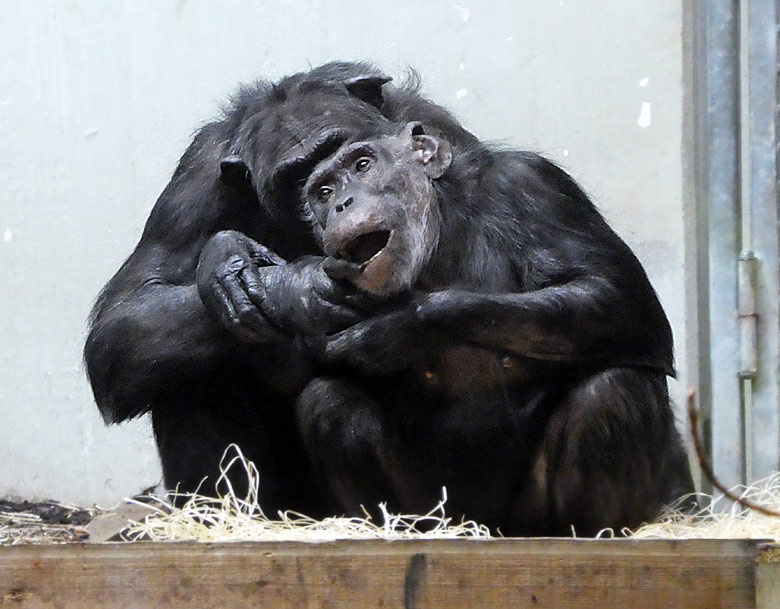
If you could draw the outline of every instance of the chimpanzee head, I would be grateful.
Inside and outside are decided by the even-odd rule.
[[[453,159],[449,142],[425,134],[421,123],[409,123],[398,134],[378,137],[345,145],[332,156],[317,165],[304,186],[305,209],[324,252],[329,256],[325,268],[331,277],[350,280],[357,287],[377,297],[385,297],[411,289],[437,246],[441,222],[434,181],[443,175]]]
[[[220,178],[226,184],[237,186],[248,183],[262,195],[295,188],[298,182],[306,178],[317,163],[330,155],[349,138],[362,138],[391,132],[392,124],[380,113],[384,102],[382,87],[392,79],[366,63],[331,62],[309,71],[290,76],[273,85],[261,81],[254,87],[244,87],[234,98],[233,108],[229,113],[229,119],[235,122],[235,133],[220,166]]]
[[[240,89],[225,112],[224,120],[219,122],[209,135],[213,148],[222,157],[217,157],[219,180],[233,197],[238,195],[251,204],[230,207],[231,213],[253,213],[260,217],[254,222],[260,232],[253,235],[284,257],[296,257],[304,253],[318,253],[319,249],[306,222],[301,219],[301,187],[316,164],[331,155],[345,142],[394,132],[397,126],[381,113],[384,102],[383,87],[390,79],[371,65],[362,63],[334,62],[285,78],[274,84],[262,82]]]

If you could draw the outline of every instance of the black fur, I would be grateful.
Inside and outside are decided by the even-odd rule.
[[[339,510],[358,514],[361,506],[385,501],[394,510],[421,513],[436,500],[441,486],[447,486],[450,512],[474,518],[509,535],[544,535],[593,534],[605,527],[634,526],[657,515],[662,505],[693,490],[687,460],[670,410],[666,376],[674,374],[671,329],[639,261],[606,223],[579,187],[561,169],[535,154],[474,147],[456,156],[451,169],[435,182],[442,217],[439,246],[408,298],[328,338],[323,358],[332,367],[303,391],[296,411],[306,447]],[[362,205],[356,196],[350,211]]]
[[[661,503],[691,489],[686,459],[669,408],[665,376],[674,372],[669,324],[637,259],[607,225],[577,185],[560,169],[532,153],[489,150],[440,107],[421,98],[414,83],[381,86],[383,75],[367,64],[333,63],[270,84],[264,82],[239,90],[221,119],[200,129],[153,209],[138,246],[101,293],[93,311],[84,357],[96,400],[106,422],[117,422],[151,411],[167,485],[192,491],[207,474],[213,482],[226,444],[236,441],[261,470],[260,498],[265,510],[296,509],[319,517],[387,500],[392,508],[427,512],[447,485],[451,512],[480,520],[509,534],[568,534],[572,523],[582,535],[606,526],[631,525],[656,514]],[[439,246],[412,296],[378,303],[323,272],[321,251],[302,212],[300,186],[316,164],[347,142],[394,132],[407,121],[420,121],[429,133],[452,143],[454,163],[436,185],[442,218]]]

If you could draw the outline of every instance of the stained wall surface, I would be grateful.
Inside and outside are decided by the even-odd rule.
[[[606,0],[596,3],[571,0],[354,2],[339,0],[260,1],[154,0],[5,0],[0,21],[0,453],[0,496],[109,504],[160,481],[159,463],[147,419],[106,429],[99,416],[85,378],[81,357],[88,312],[96,294],[134,247],[152,205],[169,178],[194,129],[217,114],[219,103],[239,84],[261,76],[272,79],[333,59],[368,59],[398,78],[409,65],[419,70],[427,96],[449,108],[470,129],[484,139],[538,151],[560,163],[577,178],[644,263],[674,325],[681,382],[673,382],[674,397],[681,403],[686,372],[683,204],[684,182],[682,3],[678,0]]]

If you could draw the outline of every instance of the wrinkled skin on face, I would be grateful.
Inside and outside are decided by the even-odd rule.
[[[347,145],[317,166],[304,187],[305,205],[314,231],[328,257],[323,268],[333,279],[345,279],[372,296],[382,298],[410,290],[429,261],[438,243],[441,220],[434,182],[444,174],[452,160],[451,148],[446,141],[425,134],[421,124],[409,123],[399,135],[380,137]]]

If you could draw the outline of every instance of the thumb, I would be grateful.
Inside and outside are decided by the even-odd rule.
[[[342,259],[333,257],[326,257],[322,264],[322,267],[325,273],[333,280],[351,280],[357,277],[362,271],[362,265]]]

